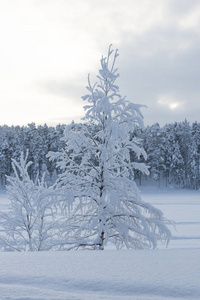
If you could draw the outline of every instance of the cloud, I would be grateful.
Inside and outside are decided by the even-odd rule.
[[[53,96],[57,96],[59,99],[60,97],[62,102],[65,99],[71,99],[74,101],[78,102],[82,101],[81,96],[85,95],[86,91],[85,87],[86,83],[86,79],[85,81],[81,76],[79,79],[70,80],[68,79],[64,80],[64,79],[57,80],[59,79],[54,79],[38,82],[37,83],[37,87],[41,92],[46,93],[47,93]]]
[[[158,98],[157,102],[159,105],[169,108],[171,110],[175,110],[177,109],[184,108],[184,102],[182,102],[170,95],[162,95]]]
[[[30,102],[34,108],[29,112],[25,111],[26,119],[30,118],[46,122],[50,119],[79,118],[84,104],[80,97],[86,94],[87,74],[91,72],[91,79],[95,82],[99,67],[99,61],[102,54],[106,55],[109,43],[113,43],[114,47],[119,49],[120,56],[117,63],[121,77],[118,82],[122,95],[127,95],[129,99],[137,103],[146,104],[149,108],[144,111],[146,123],[159,122],[180,120],[187,118],[191,121],[200,117],[196,114],[200,109],[200,88],[199,84],[200,72],[200,38],[199,34],[200,22],[200,7],[199,0],[159,0],[151,1],[147,0],[139,1],[126,0],[125,2],[118,0],[81,0],[73,1],[59,0],[55,1],[41,0],[30,1],[20,0],[16,1],[6,1],[1,5],[0,18],[1,49],[0,62],[1,66],[0,75],[0,91],[7,104],[13,101],[13,105],[6,106],[7,112],[11,106],[15,109],[18,101]],[[15,116],[22,121],[23,104],[20,108],[21,112]],[[2,116],[6,111],[2,109]]]
[[[145,104],[149,107],[147,111],[144,111],[145,119],[151,123],[155,122],[155,117],[163,124],[166,120],[166,114],[169,122],[180,121],[186,118],[191,121],[200,119],[196,111],[200,111],[200,87],[199,83],[200,73],[200,39],[197,26],[192,29],[179,27],[180,20],[183,20],[193,14],[194,10],[199,7],[197,1],[192,1],[191,9],[187,11],[186,9],[180,14],[176,11],[175,7],[168,5],[166,14],[172,16],[160,23],[160,27],[156,26],[152,28],[146,33],[138,37],[126,40],[120,49],[120,86],[122,94],[127,95],[130,100]],[[197,13],[200,18],[200,8]],[[172,19],[172,24],[169,23]],[[166,108],[169,108],[167,113]]]

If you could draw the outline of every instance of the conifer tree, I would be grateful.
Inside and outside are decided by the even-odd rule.
[[[189,175],[190,181],[192,188],[198,190],[200,186],[200,124],[196,122],[192,124],[192,141],[191,146],[189,152],[189,164],[188,162],[189,168]]]
[[[108,56],[101,59],[101,68],[97,77],[99,82],[92,85],[89,75],[87,89],[89,93],[82,98],[89,103],[84,107],[86,112],[83,125],[72,123],[66,127],[64,138],[66,145],[62,152],[49,153],[50,160],[58,159],[58,166],[62,171],[58,185],[62,187],[65,192],[66,205],[70,213],[66,221],[66,249],[78,248],[103,249],[108,242],[114,243],[117,248],[124,247],[138,249],[156,247],[158,239],[168,241],[170,237],[170,232],[165,225],[162,212],[151,205],[142,201],[139,191],[134,180],[134,168],[148,174],[148,170],[144,163],[130,162],[130,151],[134,152],[139,158],[142,154],[146,159],[146,152],[139,147],[137,138],[130,140],[130,133],[134,131],[135,126],[143,126],[143,118],[140,110],[140,106],[129,101],[125,97],[121,97],[116,81],[119,76],[118,70],[114,67],[119,51],[114,51],[109,47]]]

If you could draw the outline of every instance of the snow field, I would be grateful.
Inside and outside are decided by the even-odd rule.
[[[172,239],[167,249],[163,250],[133,251],[120,250],[94,251],[44,252],[0,252],[0,299],[5,300],[44,300],[48,299],[55,300],[71,299],[76,300],[96,299],[159,300],[182,300],[186,299],[196,300],[200,298],[200,193],[196,192],[154,193],[143,192],[141,197],[163,211],[166,218],[175,222],[176,228],[169,224],[173,234]],[[7,210],[9,205],[4,192],[0,196],[0,210]]]
[[[188,299],[200,299],[200,259],[199,250],[195,249],[186,250],[148,251],[103,251],[53,252],[13,253],[0,253],[1,260],[0,273],[0,283],[1,299],[100,299]]]
[[[163,211],[165,218],[173,222],[173,225],[169,223],[168,226],[172,233],[172,238],[168,246],[169,249],[186,248],[200,248],[200,191],[189,191],[185,190],[181,191],[179,190],[171,192],[167,191],[164,193],[150,193],[145,190],[142,194],[143,200],[152,204]]]

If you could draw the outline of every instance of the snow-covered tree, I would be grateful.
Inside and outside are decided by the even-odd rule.
[[[176,142],[174,146],[173,153],[171,161],[171,177],[173,182],[179,187],[183,186],[182,184],[184,181],[185,176],[184,171],[184,161],[182,156],[180,152],[180,148],[178,142]]]
[[[151,126],[146,128],[145,132],[146,134],[144,147],[148,155],[147,163],[150,168],[150,175],[153,179],[157,181],[160,188],[161,175],[163,170],[164,170],[163,166],[164,158],[163,140],[163,136],[162,132],[158,123],[155,123],[155,124]]]
[[[185,121],[179,123],[175,123],[175,126],[176,136],[179,144],[181,156],[182,156],[184,164],[184,175],[185,177],[183,182],[183,186],[187,187],[191,187],[190,182],[190,177],[189,156],[191,146],[192,142],[192,130],[190,125],[188,121],[187,120],[183,120]]]
[[[19,164],[16,160],[12,159],[12,164],[14,175],[6,177],[8,183],[7,188],[8,196],[11,201],[10,211],[7,213],[0,213],[1,221],[6,233],[0,236],[0,246],[1,250],[12,251],[37,251],[48,250],[57,246],[57,239],[59,235],[59,228],[58,221],[55,220],[56,207],[54,205],[54,200],[55,194],[54,187],[48,187],[47,189],[43,176],[41,180],[32,181],[28,173],[28,169],[32,162],[27,162],[28,150],[25,159],[22,153]]]
[[[165,225],[162,212],[151,205],[142,201],[139,191],[134,180],[134,168],[148,174],[148,169],[144,163],[130,162],[130,151],[135,152],[138,157],[142,156],[146,157],[145,151],[138,146],[137,138],[130,140],[130,133],[134,131],[135,126],[143,126],[143,121],[140,106],[127,100],[119,95],[119,88],[115,83],[119,75],[115,66],[118,50],[114,51],[109,47],[108,56],[101,59],[101,68],[97,77],[99,81],[92,86],[89,75],[87,89],[89,93],[83,97],[83,101],[88,101],[88,105],[84,107],[86,112],[84,119],[86,123],[80,124],[72,123],[66,127],[64,138],[66,145],[62,152],[48,153],[51,160],[58,159],[57,165],[62,171],[58,183],[65,190],[66,204],[70,212],[66,220],[66,249],[86,248],[93,249],[103,249],[108,242],[114,243],[117,248],[125,246],[128,248],[139,249],[143,248],[156,247],[158,239],[168,241],[171,233]]]
[[[188,158],[189,156],[188,163],[189,175],[190,183],[192,188],[198,190],[200,186],[200,123],[195,122],[195,123],[192,124],[192,139],[191,143]]]

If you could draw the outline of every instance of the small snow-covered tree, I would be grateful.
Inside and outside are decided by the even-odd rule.
[[[44,175],[41,180],[32,181],[28,173],[28,169],[32,162],[27,162],[28,150],[25,159],[22,153],[19,164],[16,160],[12,159],[12,164],[14,175],[6,177],[8,183],[7,188],[8,196],[11,201],[10,211],[7,213],[1,213],[0,216],[5,232],[6,233],[0,236],[0,246],[1,250],[10,251],[37,251],[48,250],[57,245],[56,240],[59,235],[58,222],[56,222],[54,218],[56,211],[54,204],[54,198],[55,194],[54,187],[47,187],[44,180]]]
[[[134,168],[148,174],[148,169],[144,163],[130,162],[130,151],[134,152],[138,157],[142,156],[146,157],[145,151],[139,147],[137,139],[130,139],[130,133],[134,131],[135,126],[143,126],[143,121],[140,106],[131,102],[120,96],[118,87],[115,83],[119,75],[115,66],[118,50],[114,51],[109,47],[108,56],[101,59],[101,68],[97,77],[99,81],[93,87],[88,76],[87,95],[83,97],[83,101],[88,101],[88,105],[84,107],[86,111],[83,124],[72,124],[66,127],[64,138],[66,146],[62,152],[48,153],[51,160],[58,159],[57,165],[62,171],[58,183],[66,192],[66,204],[69,208],[70,213],[66,221],[66,239],[67,249],[77,249],[81,247],[87,249],[103,249],[108,242],[114,243],[117,248],[125,246],[129,248],[140,249],[152,247],[156,247],[157,241],[161,239],[168,241],[170,237],[170,232],[165,225],[162,212],[151,205],[142,201],[139,191],[134,180]]]

